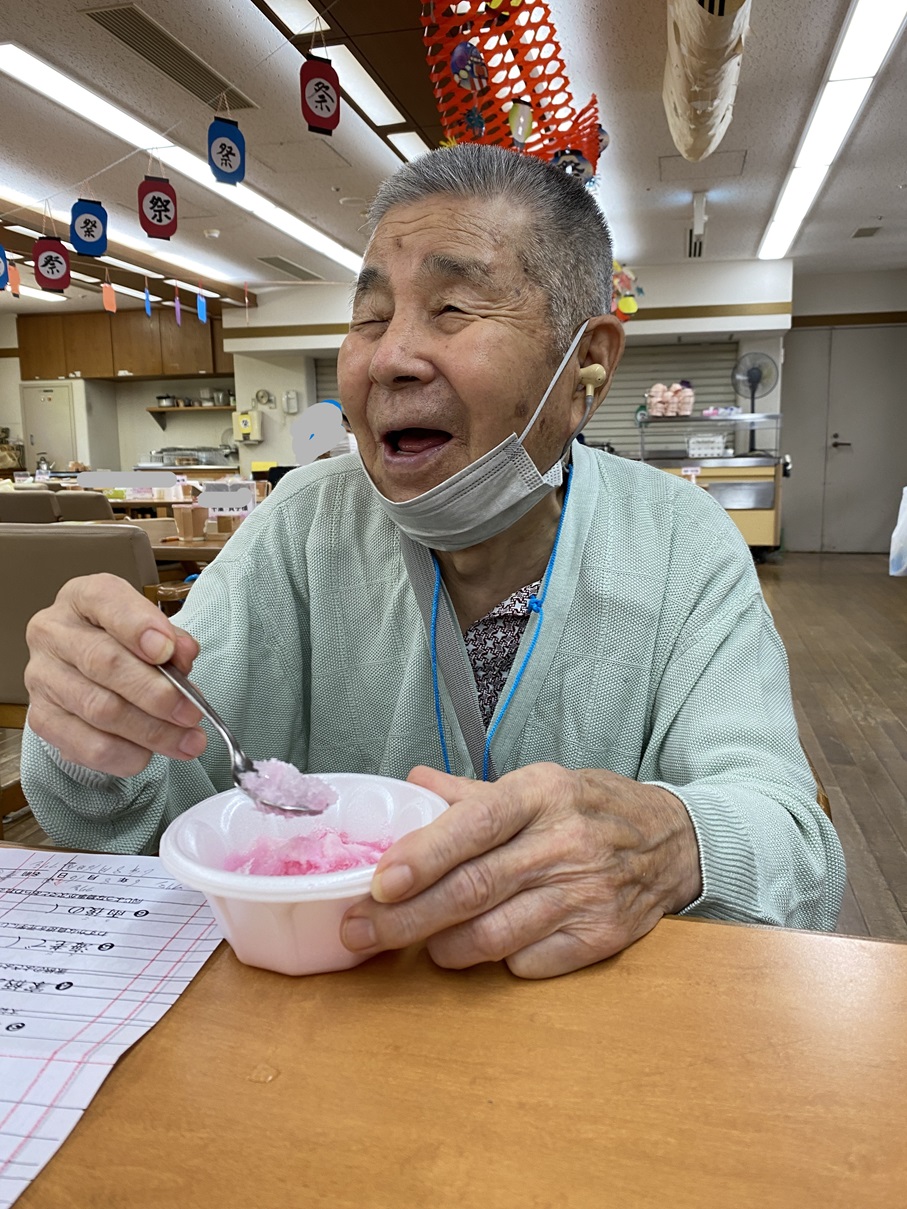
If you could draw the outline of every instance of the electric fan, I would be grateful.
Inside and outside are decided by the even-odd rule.
[[[771,392],[777,385],[779,378],[778,366],[772,357],[763,352],[752,352],[744,355],[737,363],[732,371],[731,380],[734,391],[739,396],[750,399],[750,414],[755,414],[755,401]],[[750,427],[749,452],[756,452],[755,427]]]

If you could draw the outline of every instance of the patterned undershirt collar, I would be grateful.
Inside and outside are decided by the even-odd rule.
[[[467,629],[463,637],[476,682],[481,713],[486,728],[490,724],[501,692],[509,674],[529,616],[529,598],[540,590],[540,580],[523,587],[503,601]]]

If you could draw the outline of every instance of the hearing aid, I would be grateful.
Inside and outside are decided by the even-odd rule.
[[[587,402],[591,401],[595,391],[605,384],[607,377],[607,372],[604,366],[598,363],[593,363],[579,370],[579,382],[585,389]]]

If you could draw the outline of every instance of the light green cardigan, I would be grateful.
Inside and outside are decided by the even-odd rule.
[[[786,656],[764,601],[748,550],[733,523],[705,492],[658,470],[574,445],[574,479],[538,645],[492,743],[491,756],[499,775],[537,761],[606,769],[667,788],[685,803],[699,839],[704,890],[690,912],[705,917],[828,929],[835,926],[844,884],[844,861],[835,831],[816,804],[814,783],[800,748],[792,707]],[[309,770],[371,772],[404,778],[416,763],[443,767],[433,703],[429,654],[423,623],[402,562],[396,530],[380,509],[356,456],[348,455],[292,472],[251,516],[197,582],[178,620],[201,643],[193,677],[254,759],[277,757]],[[114,852],[154,852],[165,825],[190,805],[232,784],[224,745],[210,729],[207,752],[191,763],[155,756],[145,771],[128,779],[109,777],[61,760],[56,751],[25,729],[21,782],[38,820],[57,844]],[[475,776],[450,702],[441,687],[445,729],[453,773]],[[511,673],[512,680],[536,624],[531,618]]]

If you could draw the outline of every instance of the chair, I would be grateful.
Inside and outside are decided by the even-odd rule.
[[[10,491],[0,491],[0,523],[35,524],[57,522],[60,518],[57,494],[51,491],[37,490],[28,492]]]
[[[108,499],[103,495],[95,491],[64,491],[55,496],[62,521],[103,521],[116,522],[116,517]]]
[[[105,571],[119,576],[160,606],[174,612],[191,589],[188,584],[161,585],[149,538],[140,528],[120,524],[75,526],[7,523],[0,526],[0,563],[6,584],[13,584],[13,590],[0,593],[0,633],[4,635],[5,651],[0,663],[0,728],[23,729],[29,700],[23,679],[28,657],[25,628],[33,615],[53,603],[60,588],[72,578]],[[17,782],[0,788],[0,838],[2,838],[2,817],[26,804]]]

